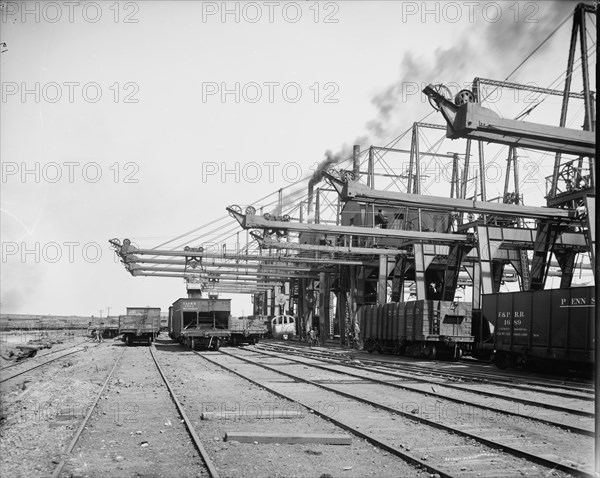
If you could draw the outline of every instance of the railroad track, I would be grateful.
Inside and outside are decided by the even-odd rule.
[[[342,365],[360,370],[367,370],[383,374],[393,378],[402,379],[424,384],[428,386],[434,384],[463,393],[476,394],[481,396],[513,401],[528,406],[540,407],[556,411],[590,418],[594,417],[593,408],[594,396],[590,396],[587,392],[563,392],[554,390],[550,388],[539,388],[508,386],[498,384],[491,380],[483,382],[467,383],[461,378],[457,380],[453,377],[441,376],[427,372],[411,373],[406,373],[403,366],[391,367],[374,366],[359,360],[358,364],[345,358],[326,353],[322,355],[318,353],[304,354],[300,351],[292,354],[303,358],[310,357],[323,362]],[[279,349],[261,345],[259,350],[275,350]],[[496,393],[489,390],[491,386],[506,393]],[[569,399],[570,407],[565,407],[560,404],[565,402],[565,398]],[[544,402],[540,404],[539,399],[540,392],[544,397]],[[549,397],[556,397],[553,404],[549,401]],[[522,390],[529,393],[524,394],[514,390]],[[288,349],[283,349],[287,355],[291,354]]]
[[[23,370],[11,373],[7,376],[5,374],[6,369],[10,369],[19,367],[28,364],[28,360],[23,362],[7,366],[1,369],[2,377],[0,379],[0,383],[2,383],[13,379],[17,377],[28,373],[36,369],[66,357],[86,350],[92,346],[78,344],[78,345],[46,354],[42,357],[46,358],[49,355],[56,353],[61,353],[61,354],[43,361],[27,368]],[[72,348],[76,348],[76,350],[71,350]],[[96,344],[95,346],[100,344]]]
[[[226,352],[222,350],[220,354],[201,354],[205,359],[221,366],[275,393],[305,405],[307,395],[314,401],[316,396],[329,403],[343,401],[339,417],[327,417],[351,432],[368,440],[375,445],[441,476],[476,476],[484,469],[487,476],[516,476],[529,475],[548,476],[559,471],[569,476],[591,476],[590,465],[581,458],[579,464],[555,453],[564,454],[565,439],[569,441],[569,450],[575,455],[589,449],[589,456],[593,456],[593,444],[591,438],[572,435],[559,429],[552,440],[539,433],[527,433],[527,422],[522,426],[510,428],[500,421],[475,419],[470,423],[461,423],[461,417],[437,417],[433,420],[403,409],[397,404],[401,397],[388,387],[385,392],[379,384],[375,390],[371,386],[364,392],[358,391],[356,376],[341,382],[337,373],[323,374],[322,370],[306,364],[297,364],[285,357],[261,357],[261,364],[251,358],[255,353],[242,350]],[[296,385],[279,386],[277,376],[292,379]],[[370,407],[366,421],[363,416],[365,404]],[[476,461],[477,467],[464,465]],[[377,431],[373,433],[363,431],[369,429]]]
[[[457,367],[455,363],[449,364],[438,362],[431,366],[422,364],[414,365],[405,361],[400,363],[396,361],[370,358],[365,354],[361,354],[360,361],[364,366],[396,369],[403,372],[412,372],[423,375],[458,380],[465,382],[482,383],[504,384],[512,389],[537,392],[541,391],[561,397],[570,398],[576,397],[583,400],[594,401],[595,399],[593,386],[578,386],[565,384],[564,380],[557,380],[548,378],[541,380],[534,377],[500,374],[488,371],[481,372],[471,371],[461,371],[450,368]],[[359,357],[355,351],[332,352],[328,350],[316,349],[301,345],[294,345],[267,343],[261,343],[258,347],[284,351],[294,354],[305,356],[311,356],[339,361],[350,361],[349,357]],[[483,366],[483,364],[470,364],[478,366]]]
[[[254,386],[246,379],[223,371],[221,367],[206,361],[197,361],[192,354],[200,354],[173,344],[157,344],[157,348],[165,359],[165,370],[184,399],[184,405],[189,415],[202,418],[198,425],[205,437],[213,437],[209,452],[224,475],[236,478],[274,476],[338,476],[342,473],[350,478],[365,476],[431,478],[430,474],[411,465],[386,451],[373,447],[367,440],[359,440],[346,434],[340,435],[340,428],[334,425],[328,418],[324,419],[323,409],[330,409],[326,403],[323,407],[305,407],[296,402],[258,386]],[[229,436],[231,432],[241,434],[249,433],[265,438],[255,442],[233,438],[222,441],[220,437]],[[330,444],[329,439],[345,439],[345,446]]]
[[[23,359],[17,362],[12,364],[6,365],[0,368],[0,371],[4,372],[6,370],[18,367],[30,361],[30,359],[35,358],[46,357],[50,355],[74,348],[81,345],[80,343],[67,347],[53,350],[46,353],[42,355],[37,355],[33,357]]]
[[[499,412],[514,419],[525,419],[561,428],[580,435],[594,436],[594,417],[593,406],[586,401],[582,403],[572,403],[580,408],[572,408],[549,404],[541,401],[539,395],[535,401],[517,397],[435,382],[425,379],[412,379],[398,382],[397,378],[405,378],[397,373],[363,368],[352,367],[345,364],[323,365],[320,360],[308,358],[293,359],[286,355],[285,359],[297,363],[308,365],[323,370],[362,379],[367,382],[384,385],[391,387],[421,394],[443,401],[456,403],[481,410],[481,414],[492,412]],[[270,356],[278,355],[260,350],[244,349],[254,353]],[[493,402],[492,406],[482,403],[482,397],[499,399]],[[572,424],[575,419],[584,422],[585,428]]]
[[[65,477],[82,474],[93,477],[133,475],[172,476],[174,470],[181,477],[202,475],[218,478],[218,473],[206,453],[191,421],[187,416],[164,373],[154,353],[154,347],[123,347],[115,363],[52,474],[52,478]]]

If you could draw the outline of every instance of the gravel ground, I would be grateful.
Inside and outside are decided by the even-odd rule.
[[[393,446],[412,450],[419,458],[426,457],[427,463],[438,464],[444,469],[458,476],[564,476],[564,472],[558,472],[509,455],[480,444],[471,439],[461,437],[453,433],[444,432],[399,416],[390,414],[349,400],[344,406],[340,406],[338,418],[373,434],[383,441]],[[283,358],[264,357],[241,350],[231,351],[235,355],[247,355],[258,362],[262,362],[295,376],[301,376],[311,379],[323,380],[329,387],[338,382],[335,388],[343,388],[349,393],[369,396],[369,399],[379,402],[385,401],[388,406],[395,409],[402,409],[404,405],[410,404],[417,410],[407,412],[418,414],[419,403],[423,401],[406,400],[402,393],[383,390],[380,385],[369,385],[359,379],[343,380],[339,375],[313,369],[307,366],[291,364]],[[257,381],[269,380],[274,373],[266,370],[259,371],[254,365],[246,364],[231,357],[215,356],[219,363],[225,363],[236,369],[252,375]],[[534,444],[529,445],[523,434],[505,433],[496,422],[493,431],[497,436],[491,437],[516,447],[525,445],[531,450]],[[466,416],[457,416],[456,426],[478,435],[482,433],[481,423]],[[313,397],[320,397],[331,404],[336,400],[345,400],[336,395],[305,383],[304,390]],[[536,448],[535,453],[544,453],[555,460],[551,446],[544,444],[538,435],[532,430],[532,435],[539,444]],[[295,387],[282,383],[270,385],[298,397]],[[590,451],[588,447],[578,450],[576,454],[590,456]],[[435,410],[435,406],[431,406],[427,410]]]
[[[267,444],[228,442],[223,439],[228,432],[282,433],[315,434],[348,434],[330,422],[311,413],[305,408],[280,399],[261,388],[198,357],[176,345],[166,343],[157,345],[158,356],[164,370],[180,398],[200,436],[207,438],[205,446],[221,475],[225,477],[391,477],[430,477],[429,473],[424,472],[354,436],[351,446],[303,444]],[[257,410],[267,418],[271,410],[301,411],[301,417],[290,419],[270,418],[257,419],[252,416]],[[218,412],[233,411],[238,413],[235,419],[201,420],[201,414],[206,411]],[[333,410],[341,404],[320,404]]]
[[[156,341],[157,356],[213,462],[223,477],[427,477],[431,475],[353,435],[351,445],[241,443],[224,439],[228,432],[245,432],[349,435],[346,431],[312,413],[306,408],[283,399],[197,356],[167,339]],[[162,384],[146,347],[131,347],[134,364],[118,370],[66,468],[64,476],[207,476],[202,463],[181,425],[178,415]],[[91,343],[87,351],[69,356],[1,384],[0,391],[2,418],[0,422],[0,475],[8,477],[47,477],[58,463],[123,347],[121,343],[109,340],[99,345]],[[498,457],[486,455],[486,449],[473,444],[475,452],[465,457],[452,434],[445,443],[434,443],[422,426],[399,419],[382,421],[372,407],[361,405],[356,408],[343,398],[326,398],[307,385],[300,401],[340,418],[353,421],[364,431],[375,431],[380,439],[430,460],[443,455],[457,476],[506,476]],[[297,393],[298,384],[291,379],[266,373],[256,377],[281,391]],[[272,411],[299,412],[301,416],[292,418],[273,418]],[[360,378],[355,385],[340,383],[347,390],[363,386]],[[202,420],[202,412],[215,412],[216,416],[209,420]],[[213,359],[221,354],[200,352]],[[311,378],[330,380],[319,373]],[[287,361],[279,359],[268,362],[282,364]],[[38,357],[23,362],[35,363]],[[552,471],[551,476],[563,475]],[[58,346],[72,346],[67,342]]]
[[[4,477],[38,477],[47,476],[60,460],[62,451],[66,448],[81,420],[87,411],[116,358],[116,349],[107,342],[99,346],[92,346],[85,352],[68,356],[1,384],[0,391],[2,410],[2,419],[0,423],[0,475]]]
[[[126,347],[122,344],[119,348],[125,352],[95,410],[95,415],[85,428],[71,456],[68,460],[61,476],[68,477],[144,476],[167,477],[176,476],[185,477],[208,476],[200,456],[193,444],[153,360],[147,346]]]

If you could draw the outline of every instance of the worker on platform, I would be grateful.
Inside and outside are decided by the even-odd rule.
[[[379,225],[382,229],[387,229],[388,225],[388,220],[386,216],[383,213],[382,209],[378,209],[378,213],[375,217],[375,226]]]

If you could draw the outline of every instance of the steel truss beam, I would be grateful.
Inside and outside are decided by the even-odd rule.
[[[595,134],[591,132],[516,120],[501,118],[495,112],[476,103],[468,103],[458,106],[453,103],[436,91],[432,85],[428,85],[422,92],[436,102],[448,125],[446,137],[453,139],[461,138],[492,142],[517,147],[575,155],[590,156],[595,156]]]
[[[482,85],[487,85],[516,90],[528,91],[545,94],[559,96],[563,96],[565,91],[540,87],[538,86],[491,79],[476,77],[473,81],[474,86],[473,91],[479,91],[476,87],[477,84]],[[584,99],[585,97],[583,93],[575,92],[568,92],[569,98]]]
[[[288,279],[294,277],[312,278],[317,276],[317,274],[298,274],[292,271],[286,274],[279,273],[247,271],[247,272],[227,270],[219,271],[206,271],[200,270],[196,271],[184,268],[168,267],[147,267],[137,266],[129,269],[132,272],[142,270],[148,272],[156,271],[159,272],[173,272],[184,273],[188,275],[206,277],[207,279],[212,278],[216,278],[227,275],[238,277],[275,277]]]
[[[296,250],[308,252],[317,252],[325,254],[369,255],[370,256],[382,255],[395,256],[401,254],[407,254],[406,250],[400,249],[389,249],[365,248],[350,246],[332,246],[318,245],[300,244],[289,242],[281,242],[266,238],[260,238],[255,235],[252,235],[258,240],[262,247],[268,248]],[[338,263],[342,265],[360,265],[371,264],[373,261],[341,261],[329,263]],[[314,261],[318,261],[318,259],[306,259]],[[299,258],[299,260],[304,260],[304,258]]]
[[[432,232],[407,231],[401,230],[385,229],[362,227],[338,226],[308,223],[298,223],[268,220],[261,216],[241,214],[229,208],[226,209],[238,220],[242,228],[247,229],[254,229],[252,228],[321,233],[331,235],[340,235],[373,237],[402,239],[410,241],[440,242],[442,243],[467,242],[469,238],[466,234],[456,234]]]
[[[260,262],[256,263],[252,263],[242,262],[238,263],[232,262],[218,262],[214,261],[203,261],[199,263],[198,268],[203,268],[207,270],[210,268],[223,268],[258,269],[263,271],[274,270],[288,270],[292,269],[296,271],[303,271],[308,272],[312,270],[310,267],[301,267],[295,263],[284,264],[287,261],[281,261],[277,264],[272,264]],[[124,261],[127,264],[155,264],[168,265],[185,266],[190,264],[183,261],[165,259],[148,259],[131,255],[127,255]],[[188,270],[193,270],[193,267],[188,267]]]
[[[462,212],[524,218],[570,220],[575,219],[575,213],[564,209],[495,203],[484,201],[474,201],[470,200],[387,191],[374,190],[365,185],[355,181],[346,182],[329,175],[326,177],[333,183],[344,201],[355,200],[362,202],[383,205],[405,206],[430,210],[454,212]]]

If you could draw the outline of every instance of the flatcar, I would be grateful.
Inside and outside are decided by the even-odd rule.
[[[296,336],[296,320],[294,316],[288,315],[279,315],[271,318],[271,334],[273,338],[287,340],[291,338]]]
[[[561,366],[580,369],[592,367],[594,363],[596,314],[595,301],[595,287],[573,287],[566,289],[551,289],[547,290],[489,294],[483,296],[481,313],[483,321],[487,321],[493,325],[494,332],[490,341],[477,344],[479,351],[492,350],[492,361],[500,368],[531,365],[538,366]]]
[[[471,354],[474,338],[471,332],[472,307],[471,303],[433,300],[417,300],[413,301],[375,305],[367,305],[360,308],[358,312],[359,326],[362,333],[365,349],[370,352],[379,351],[432,359],[441,358],[451,358],[456,359],[463,355]]]

